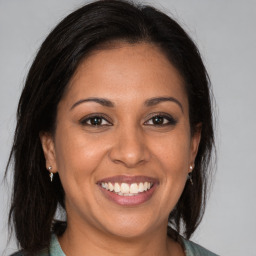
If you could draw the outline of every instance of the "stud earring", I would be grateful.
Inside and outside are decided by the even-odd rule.
[[[188,178],[192,186],[193,186],[192,173],[193,167],[191,164],[189,168],[190,170],[190,172],[188,174]]]
[[[50,166],[47,168],[50,173],[49,175],[50,177],[50,181],[53,182],[53,180],[54,174],[50,171],[52,170],[52,166]]]

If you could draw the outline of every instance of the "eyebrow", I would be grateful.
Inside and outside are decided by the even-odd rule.
[[[71,110],[75,108],[77,106],[83,103],[88,102],[95,102],[103,106],[110,107],[114,107],[114,103],[106,99],[102,98],[85,98],[87,99],[83,99],[78,101],[74,104],[72,106],[70,109]]]
[[[151,98],[145,101],[144,105],[148,106],[146,107],[154,106],[163,102],[172,102],[176,103],[181,109],[183,113],[183,107],[181,103],[176,98],[172,97],[153,97],[155,98]],[[73,104],[70,110],[74,109],[75,107],[83,103],[88,102],[95,102],[103,106],[110,107],[114,107],[115,105],[114,103],[107,99],[103,98],[98,98],[92,97],[94,98],[90,98],[82,99]]]
[[[176,98],[170,97],[154,97],[156,98],[152,98],[145,101],[145,105],[148,106],[154,106],[160,103],[168,101],[176,103],[181,109],[183,113],[184,112],[183,109],[183,107],[181,103]]]

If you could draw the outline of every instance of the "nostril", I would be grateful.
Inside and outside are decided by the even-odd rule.
[[[149,159],[149,155],[147,151],[142,146],[141,148],[134,149],[136,148],[131,149],[125,148],[114,148],[110,151],[109,156],[109,157],[111,160],[113,162],[117,164],[123,164],[128,167],[133,167],[141,164],[145,162]]]
[[[129,168],[131,168],[141,164],[148,161],[150,155],[147,147],[145,138],[143,133],[139,130],[137,126],[133,125],[132,127],[127,125],[124,125],[117,130],[112,142],[113,142],[112,147],[109,152],[109,157],[111,161],[117,164],[122,164]]]

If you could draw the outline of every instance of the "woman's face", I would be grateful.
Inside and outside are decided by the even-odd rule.
[[[53,139],[50,135],[44,134],[41,138],[45,154],[47,166],[52,166],[54,172],[58,172],[65,192],[65,202],[69,227],[94,232],[99,231],[123,237],[135,237],[166,229],[168,216],[176,204],[182,192],[187,179],[190,164],[194,162],[200,138],[199,132],[191,137],[189,122],[189,110],[187,97],[182,79],[178,72],[157,47],[146,43],[133,44],[121,43],[108,49],[95,51],[81,63],[70,83],[67,91],[58,106],[56,132]]]

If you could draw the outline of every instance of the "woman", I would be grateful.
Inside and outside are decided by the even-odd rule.
[[[13,222],[17,239],[22,250],[15,255],[151,255],[216,255],[188,240],[200,223],[205,205],[209,162],[214,141],[210,95],[207,73],[195,45],[181,27],[169,17],[151,7],[139,6],[123,1],[106,0],[94,2],[79,9],[68,16],[53,30],[42,45],[29,72],[19,103],[17,126],[11,156],[14,160],[14,185],[10,218]],[[66,220],[56,220],[56,210],[64,211]]]

